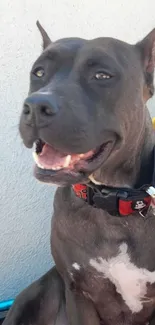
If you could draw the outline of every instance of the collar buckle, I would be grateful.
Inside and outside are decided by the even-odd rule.
[[[155,187],[151,186],[147,188],[146,191],[154,200],[155,198]]]
[[[125,191],[119,191],[115,189],[110,189],[104,188],[100,191],[97,191],[93,196],[93,201],[96,208],[99,208],[105,210],[109,213],[113,215],[116,215],[116,211],[120,210],[119,209],[119,199],[125,199],[128,197],[128,193]]]

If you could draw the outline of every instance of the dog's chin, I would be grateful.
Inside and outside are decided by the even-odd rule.
[[[33,153],[34,161],[35,159],[34,175],[39,181],[47,183],[55,184],[59,186],[63,186],[75,184],[80,183],[87,183],[89,180],[89,176],[102,165],[108,158],[114,146],[114,141],[110,140],[105,142],[100,146],[85,153],[78,154],[66,153],[61,152],[57,150],[50,145],[46,143],[40,139],[35,142],[35,150]]]

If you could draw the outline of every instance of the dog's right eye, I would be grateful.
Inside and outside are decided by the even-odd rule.
[[[43,77],[45,73],[43,68],[36,68],[35,70],[34,68],[33,75],[34,75],[39,78],[42,78]]]

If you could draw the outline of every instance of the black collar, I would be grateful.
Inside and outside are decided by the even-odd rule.
[[[102,185],[96,185],[91,182],[88,185],[80,184],[73,185],[73,189],[76,195],[85,200],[89,204],[97,208],[105,210],[112,215],[117,216],[125,216],[130,215],[138,211],[143,217],[145,215],[151,202],[151,196],[155,195],[155,146],[149,160],[145,166],[142,166],[142,171],[141,169],[139,180],[136,185],[134,189],[126,188],[122,188],[110,187]],[[148,179],[148,183],[147,184],[141,182],[140,181],[140,176],[143,180]],[[146,184],[142,185],[141,184]]]

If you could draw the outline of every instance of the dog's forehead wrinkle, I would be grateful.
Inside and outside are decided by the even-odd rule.
[[[90,52],[93,50],[93,51],[97,50],[96,51],[100,50],[101,52],[103,49],[106,54],[107,52],[107,55],[112,55],[116,56],[117,53],[122,54],[127,57],[129,57],[133,51],[134,52],[137,53],[137,52],[133,45],[129,44],[119,40],[112,38],[108,38],[104,37],[102,38],[98,38],[91,40],[87,43],[84,44],[83,49],[84,49]]]
[[[88,41],[83,39],[77,38],[65,38],[67,39],[62,39],[58,40],[55,42],[51,44],[51,46],[46,49],[45,50],[42,54],[42,56],[52,58],[56,57],[56,55],[67,55],[71,56],[72,55],[76,55],[76,54],[81,47]]]
[[[114,63],[117,63],[117,60],[121,61],[122,64],[124,61],[128,63],[130,59],[130,53],[133,48],[133,46],[127,43],[120,41],[116,39],[103,37],[104,38],[97,38],[92,40],[88,40],[79,38],[66,38],[60,39],[51,44],[48,48],[47,47],[39,57],[36,62],[48,58],[53,59],[57,57],[55,56],[62,55],[75,56],[79,53],[80,56],[84,57],[84,56],[88,59],[97,60],[101,60],[104,55],[104,59],[108,59],[114,60]]]
[[[110,46],[106,44],[105,45],[103,41],[103,44],[95,44],[97,45],[91,44],[87,44],[80,49],[77,54],[77,58],[76,62],[79,61],[79,64],[84,64],[84,63],[91,67],[91,65],[100,65],[104,67],[105,68],[109,68],[117,72],[121,72],[124,73],[127,69],[130,73],[130,70],[135,76],[136,70],[138,74],[138,71],[137,66],[139,66],[138,59],[137,55],[132,45],[129,45],[129,49],[128,50],[128,45],[127,43],[125,48],[124,44],[120,50],[120,46],[113,46],[115,45]]]
[[[82,46],[88,42],[88,40],[76,37],[72,37],[68,38],[63,38],[58,40],[54,43],[53,44],[63,45],[67,47],[67,48],[71,48],[69,47],[73,48],[76,47],[74,48],[78,48]]]

